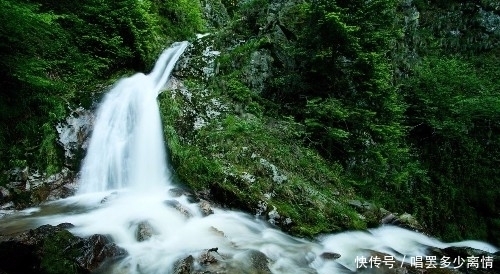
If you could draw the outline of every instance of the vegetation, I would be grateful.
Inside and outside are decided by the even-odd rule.
[[[470,238],[487,240],[498,244],[498,197],[497,178],[498,141],[496,137],[499,100],[498,72],[494,67],[498,60],[498,5],[487,1],[481,3],[405,1],[308,1],[283,5],[276,11],[257,8],[269,5],[268,1],[257,0],[237,2],[227,1],[223,2],[234,18],[213,38],[220,49],[231,49],[218,58],[217,83],[195,84],[190,89],[208,90],[214,98],[224,98],[227,105],[235,107],[227,110],[217,122],[198,130],[193,130],[194,120],[190,123],[182,112],[186,105],[178,102],[178,115],[164,114],[168,118],[167,137],[176,140],[170,144],[173,160],[182,180],[194,188],[221,187],[225,203],[258,212],[257,202],[264,201],[278,208],[284,216],[298,218],[293,231],[303,235],[310,235],[299,227],[312,221],[317,227],[309,232],[321,232],[341,228],[370,225],[370,221],[341,222],[330,212],[313,220],[306,220],[293,214],[311,206],[318,208],[325,206],[335,212],[349,212],[334,206],[356,197],[367,200],[396,212],[409,212],[418,217],[432,234],[447,240]],[[285,170],[289,179],[306,169],[308,175],[302,180],[310,192],[306,193],[292,179],[281,185],[291,190],[277,195],[276,202],[262,197],[264,192],[279,188],[271,182],[244,183],[237,175],[246,174],[258,175],[255,161],[246,155],[267,150],[266,158]],[[295,198],[317,200],[312,193],[318,189],[330,199],[337,188],[349,190],[326,204],[306,205],[294,202]],[[318,173],[332,174],[333,182],[310,180]],[[265,88],[261,90],[252,78],[259,73],[273,77],[261,76]],[[299,156],[310,150],[320,162]],[[310,161],[310,168],[298,165],[302,160]],[[257,67],[256,62],[263,62],[262,67],[270,67],[269,71]],[[198,163],[198,169],[185,162]],[[194,179],[191,170],[198,170]],[[190,119],[196,119],[196,114],[191,113]],[[292,164],[283,163],[283,157]],[[173,117],[183,117],[181,122]]]
[[[214,199],[227,206],[246,210],[266,218],[297,235],[310,236],[320,233],[377,225],[377,216],[361,216],[348,203],[352,199],[365,200],[394,212],[407,212],[417,217],[431,233],[446,240],[481,239],[500,245],[500,191],[498,187],[500,150],[500,76],[498,71],[500,36],[500,6],[494,1],[436,1],[378,0],[366,1],[318,0],[292,1],[250,0],[246,1],[222,0],[229,19],[211,29],[210,44],[193,50],[197,68],[177,71],[187,87],[159,96],[171,158],[180,181],[198,191],[208,190]],[[0,152],[0,170],[29,166],[50,174],[59,171],[63,162],[54,126],[76,105],[90,106],[95,92],[100,92],[108,79],[132,70],[147,70],[161,49],[171,42],[191,37],[207,28],[202,11],[210,1],[121,0],[112,2],[93,0],[77,5],[69,1],[36,0],[28,1],[0,0],[0,53]],[[215,48],[221,52],[213,64],[205,62],[202,52]],[[214,69],[212,74],[202,74],[204,66]]]
[[[30,168],[51,174],[59,171],[63,163],[61,150],[57,142],[57,133],[54,126],[68,115],[69,109],[82,105],[89,108],[94,99],[93,94],[101,91],[109,79],[130,70],[144,70],[149,68],[160,51],[173,41],[184,39],[203,28],[200,9],[184,0],[166,2],[126,0],[112,2],[96,0],[88,1],[76,5],[70,1],[35,0],[31,1],[0,0],[0,9],[2,28],[0,32],[0,89],[2,93],[0,97],[0,170],[6,170],[15,167]]]

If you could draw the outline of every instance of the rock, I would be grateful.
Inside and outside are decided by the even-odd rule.
[[[174,267],[174,274],[190,274],[193,272],[191,272],[193,267],[194,257],[191,255],[189,255],[189,256],[177,262]]]
[[[269,258],[263,253],[257,250],[248,250],[234,256],[236,261],[237,261],[242,273],[268,274],[272,273],[268,266]]]
[[[210,231],[211,231],[215,234],[222,237],[226,237],[226,236],[223,231],[220,230],[212,226],[210,227]]]
[[[209,202],[205,200],[202,199],[198,204],[199,208],[200,208],[203,215],[203,216],[207,216],[214,213]]]
[[[151,225],[148,221],[142,221],[137,224],[136,234],[135,232],[137,241],[141,242],[150,239],[153,235],[157,234]]]
[[[185,189],[178,187],[173,187],[168,190],[169,195],[175,198],[177,198],[183,195],[188,196],[186,197],[191,197],[192,195],[192,193]]]
[[[259,93],[259,94],[263,92],[267,79],[271,77],[272,75],[271,69],[273,60],[269,51],[267,50],[259,50],[252,53],[250,57],[250,61],[243,69],[244,78],[243,80],[247,85],[253,89],[251,90]]]
[[[320,256],[322,259],[329,260],[335,260],[341,257],[341,255],[336,253],[329,252],[325,252],[320,255]]]
[[[26,184],[25,182],[17,181],[12,181],[14,182],[10,182],[6,185],[8,189],[23,190],[23,191],[25,190],[24,188]]]
[[[459,247],[453,246],[442,249],[436,248],[430,248],[429,251],[430,254],[436,256],[439,262],[443,258],[449,258],[447,259],[451,264],[451,265],[462,273],[468,273],[472,274],[481,273],[500,273],[500,252],[493,253],[469,247]],[[479,267],[472,266],[468,266],[467,263],[474,257]],[[463,258],[465,261],[461,267],[454,262],[460,262]]]
[[[185,51],[182,58],[180,58],[176,65],[176,69],[174,73],[174,77],[195,77],[204,80],[208,80],[216,74],[218,69],[215,63],[216,58],[220,55],[220,52],[214,48],[214,40],[213,35],[208,35],[204,36],[201,36],[190,44]]]
[[[388,212],[386,216],[382,218],[383,219],[379,222],[382,224],[390,224],[396,221],[397,220],[397,216],[392,213]]]
[[[100,202],[102,204],[106,203],[111,199],[115,198],[118,194],[119,193],[115,191],[111,193],[103,198]]]
[[[373,251],[372,251],[370,255],[366,257],[366,263],[356,263],[357,270],[356,273],[384,274],[457,274],[461,273],[452,269],[434,268],[436,269],[417,268],[409,263],[409,257],[403,262],[397,260],[393,260],[383,259],[387,256],[391,256],[389,254]],[[379,263],[377,266],[369,260],[378,258]]]
[[[195,192],[196,199],[203,200],[201,199],[214,202],[212,201],[214,200],[211,194],[210,189],[206,188],[204,188]]]
[[[272,273],[268,266],[269,260],[265,254],[256,250],[245,250],[237,254],[233,257],[224,255],[219,253],[217,248],[212,248],[200,252],[197,254],[190,255],[176,262],[174,266],[174,274],[223,274],[270,274]]]
[[[230,18],[227,11],[225,7],[220,0],[205,0],[201,1],[203,9],[203,14],[207,23],[208,23],[210,27],[219,28],[227,24]]]
[[[65,151],[66,164],[71,165],[73,160],[80,160],[75,156],[82,154],[84,149],[86,149],[92,128],[93,124],[94,116],[93,112],[80,107],[71,112],[70,116],[68,116],[64,122],[59,123],[56,127],[56,129],[59,135],[58,141],[63,147]]]
[[[389,213],[389,214],[382,218],[380,222],[382,224],[388,224],[397,226],[414,231],[419,232],[425,233],[425,228],[411,215],[407,213],[401,214],[399,217],[398,215],[393,213]]]
[[[87,270],[92,271],[96,270],[105,260],[112,259],[116,259],[124,257],[127,253],[126,251],[110,241],[105,235],[95,234],[88,238],[83,240],[83,246],[79,250],[82,254],[76,259],[79,264],[83,268]]]
[[[89,273],[95,270],[105,261],[120,258],[126,255],[126,251],[110,242],[108,238],[103,235],[97,234],[87,238],[82,238],[75,236],[68,231],[74,225],[67,223],[56,226],[46,225],[21,233],[6,240],[0,243],[0,269],[7,273],[66,273],[70,268],[73,273]]]
[[[181,213],[186,217],[189,218],[193,216],[192,213],[179,202],[176,200],[167,200],[163,202],[165,203],[164,204],[179,211]]]
[[[34,171],[27,168],[23,169],[21,173],[28,173],[24,176],[21,177],[26,181],[11,181],[4,187],[0,188],[0,205],[2,202],[2,195],[7,195],[9,196],[8,200],[14,202],[16,209],[23,209],[30,206],[34,206],[48,200],[55,200],[68,197],[73,195],[76,193],[77,185],[75,178],[74,173],[65,167],[60,172],[47,177],[45,174],[41,176],[38,171]],[[9,172],[12,174],[18,174],[20,169],[15,169]],[[21,176],[15,175],[16,178]]]
[[[366,202],[362,202],[358,200],[350,200],[349,203],[352,206],[358,209],[365,210],[369,210],[375,207],[370,203]]]
[[[73,181],[66,184],[51,190],[48,196],[47,195],[47,200],[50,201],[66,198],[75,195],[78,188],[78,184],[74,181]]]
[[[0,186],[0,203],[3,203],[9,200],[10,198],[11,193],[10,192],[8,189],[2,186]]]
[[[218,248],[211,248],[201,253],[199,257],[198,258],[199,263],[204,264],[214,264],[220,261],[221,258],[220,257],[217,252]]]
[[[13,202],[7,202],[7,203],[0,205],[0,209],[3,210],[10,210],[15,209],[15,206]]]

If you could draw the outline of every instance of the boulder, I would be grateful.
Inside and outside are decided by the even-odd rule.
[[[176,198],[180,197],[184,195],[185,196],[190,200],[194,200],[193,195],[193,193],[186,189],[179,187],[173,187],[168,190],[168,194],[172,197]]]
[[[220,260],[221,262],[221,257],[218,253],[218,248],[213,248],[206,250],[201,253],[198,258],[198,262],[204,265],[210,264],[214,264],[219,262]]]
[[[444,258],[448,258],[447,261],[451,262],[451,267],[455,268],[462,273],[474,274],[485,273],[500,273],[500,252],[493,253],[469,247],[461,247],[453,246],[441,249],[437,248],[429,248],[429,253],[437,257],[438,261]],[[463,264],[456,262],[462,262],[463,259]],[[475,260],[476,264],[471,260]]]
[[[193,216],[189,209],[188,209],[182,205],[179,201],[175,200],[167,200],[163,203],[167,206],[175,209],[181,213],[186,217],[189,218]]]
[[[380,222],[382,224],[388,224],[397,226],[414,231],[419,232],[426,234],[425,232],[425,228],[410,214],[406,213],[399,215],[395,213],[392,213],[388,212],[387,215],[382,218]]]
[[[153,235],[157,234],[157,233],[152,226],[148,221],[142,221],[137,224],[136,234],[135,232],[137,241],[141,242],[150,239]]]
[[[198,205],[203,215],[203,216],[207,216],[214,213],[212,208],[209,202],[205,200],[201,199]]]
[[[341,255],[337,253],[327,252],[325,252],[320,255],[320,256],[322,259],[329,260],[335,260],[341,257]]]
[[[192,255],[190,255],[185,258],[177,262],[174,267],[174,274],[190,274],[192,273],[194,258]]]
[[[69,270],[75,273],[90,273],[96,270],[103,262],[120,258],[126,255],[126,251],[112,243],[106,236],[97,234],[87,238],[83,238],[75,236],[68,231],[73,225],[68,223],[64,223],[56,226],[45,225],[32,229],[9,238],[0,243],[0,272],[11,273],[68,273]]]
[[[242,261],[239,264],[241,268],[243,268],[241,272],[244,273],[266,274],[270,274],[272,273],[268,266],[269,262],[269,258],[263,253],[257,250],[248,250],[236,255],[235,258],[240,257],[238,261]]]
[[[124,257],[127,253],[126,251],[110,241],[105,235],[96,234],[84,239],[80,239],[80,246],[78,249],[78,255],[76,258],[76,260],[82,268],[91,272],[97,269],[101,264],[107,260],[117,259]]]

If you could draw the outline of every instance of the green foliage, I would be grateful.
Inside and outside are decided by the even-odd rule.
[[[0,22],[3,26],[0,30],[0,91],[0,171],[17,166],[26,166],[51,174],[59,171],[63,162],[61,149],[57,143],[57,135],[55,127],[68,113],[68,109],[82,104],[89,107],[93,99],[93,93],[102,91],[102,83],[128,70],[144,71],[153,64],[159,52],[171,41],[188,38],[203,26],[199,1],[151,1],[129,0],[112,1],[92,0],[76,5],[70,1],[38,0],[24,1],[0,0]],[[169,17],[163,17],[167,12]]]
[[[201,4],[199,0],[159,0],[155,2],[155,7],[157,8],[159,16],[159,23],[165,34],[175,39],[174,41],[184,40],[190,37],[195,33],[204,31],[204,25]]]
[[[275,22],[285,34],[286,40],[275,39],[273,26],[261,9],[248,7],[266,4],[260,1],[247,1],[235,11],[235,21],[231,28],[240,37],[251,37],[248,42],[235,48],[229,56],[220,58],[222,73],[241,68],[250,52],[258,48],[254,43],[265,37],[269,39],[261,46],[271,50],[274,59],[272,79],[266,90],[266,98],[271,100],[271,104],[257,100],[244,88],[231,84],[226,87],[235,96],[232,100],[251,100],[265,106],[262,113],[277,113],[292,117],[303,129],[300,138],[331,162],[341,164],[344,170],[342,174],[355,189],[366,198],[395,211],[405,210],[418,216],[435,234],[449,240],[467,237],[484,239],[493,237],[491,232],[495,222],[488,221],[498,210],[497,172],[494,167],[498,159],[497,121],[500,103],[498,98],[499,76],[494,64],[498,62],[494,49],[499,35],[487,26],[496,19],[498,8],[490,3],[480,3],[481,11],[473,3],[455,2],[416,2],[417,7],[398,1],[327,1],[317,0],[297,4],[293,11],[296,18],[285,25],[280,21]],[[460,53],[451,56],[449,52]],[[445,219],[449,226],[442,224]]]
[[[226,9],[229,14],[229,15],[233,15],[234,11],[238,8],[237,7],[239,0],[221,0],[222,3]]]
[[[247,85],[241,82],[238,70],[221,76],[218,82],[208,87],[209,95],[201,95],[203,88],[198,82],[188,82],[188,88],[192,95],[189,100],[177,92],[173,97],[169,94],[160,96],[161,111],[165,126],[165,136],[168,141],[170,155],[177,174],[181,182],[198,191],[209,191],[213,198],[227,206],[254,212],[260,215],[265,215],[275,209],[281,217],[275,223],[297,235],[312,237],[320,233],[366,227],[365,222],[344,202],[353,196],[348,186],[343,185],[340,176],[342,169],[339,165],[326,162],[317,152],[302,145],[304,130],[302,125],[295,122],[292,117],[276,120],[267,116],[262,99],[250,91]],[[190,115],[194,112],[189,109],[205,104],[215,98],[234,108],[227,110],[218,118],[211,120],[203,127],[193,130],[193,123],[197,118]],[[253,102],[263,111],[254,113],[252,108],[242,106],[244,102]],[[194,109],[195,114],[202,115],[204,109]]]
[[[341,163],[349,175],[359,187],[360,192],[371,198],[383,196],[379,189],[394,190],[405,184],[416,170],[407,169],[411,162],[408,146],[404,142],[405,128],[402,122],[405,105],[394,82],[393,66],[388,56],[401,31],[395,21],[397,1],[371,1],[367,3],[359,1],[309,1],[304,7],[302,31],[297,35],[297,41],[292,43],[289,52],[298,65],[298,69],[292,74],[287,70],[276,70],[277,80],[268,92],[268,96],[276,101],[286,102],[290,107],[289,111],[306,125],[309,141],[328,159]],[[290,86],[290,78],[298,79]]]
[[[51,124],[65,115],[64,99],[60,99],[61,89],[67,87],[61,82],[57,82],[61,76],[60,65],[63,63],[55,59],[58,53],[64,50],[66,43],[53,43],[54,40],[64,39],[64,34],[60,26],[55,22],[58,17],[52,14],[37,12],[37,7],[26,4],[15,4],[9,1],[0,1],[2,17],[5,22],[0,33],[0,49],[2,56],[0,63],[0,67],[2,97],[0,99],[0,123],[2,127],[2,146],[0,150],[8,153],[2,154],[2,163],[21,164],[25,165],[31,160],[30,153],[13,145],[19,142],[25,148],[37,147],[37,143],[44,138],[55,140],[51,135],[56,129],[40,131],[41,124],[47,122]],[[35,158],[41,158],[46,156],[35,154]],[[5,168],[10,166],[5,164],[0,168]],[[6,161],[8,156],[11,161]],[[46,169],[42,164],[41,168]]]
[[[347,1],[309,0],[291,4],[274,14],[267,0],[236,1],[222,0],[234,20],[215,34],[217,48],[226,50],[217,61],[217,78],[204,84],[189,78],[188,87],[195,94],[211,91],[207,97],[194,96],[191,102],[180,95],[160,97],[169,149],[179,180],[197,190],[209,189],[217,200],[229,206],[256,212],[264,201],[267,207],[263,215],[275,208],[282,217],[280,225],[298,235],[307,236],[349,228],[363,228],[367,225],[345,202],[360,195],[393,211],[408,211],[417,216],[436,235],[448,240],[463,238],[487,239],[498,244],[500,197],[498,187],[500,152],[500,112],[499,31],[492,27],[498,20],[499,5],[492,1],[399,1],[393,0]],[[145,70],[168,42],[189,38],[196,32],[204,31],[201,1],[127,0],[114,1],[92,0],[76,5],[70,1],[41,0],[27,1],[0,0],[0,156],[0,170],[28,166],[50,173],[57,172],[63,164],[54,126],[67,114],[67,107],[87,103],[98,82],[130,70]],[[273,59],[263,95],[253,90],[245,78],[252,53],[263,50]],[[221,100],[227,107],[207,125],[194,129],[194,120],[207,113],[202,104],[211,99]],[[287,180],[277,184],[273,169],[270,164]],[[21,192],[18,203],[28,203],[28,196]],[[250,174],[259,179],[252,182],[246,176]],[[289,225],[283,222],[288,216],[293,222]]]
[[[498,134],[500,128],[496,122],[500,117],[500,101],[498,80],[489,78],[497,72],[491,72],[488,62],[477,68],[474,64],[475,59],[466,59],[460,56],[438,57],[429,56],[423,59],[415,72],[415,76],[409,80],[406,86],[408,101],[412,103],[408,111],[409,122],[412,127],[410,137],[418,150],[422,161],[427,167],[434,185],[424,192],[429,196],[431,205],[438,212],[433,216],[427,216],[426,221],[432,224],[437,233],[449,239],[464,238],[488,238],[485,233],[491,233],[493,228],[487,228],[487,220],[495,217],[498,211],[500,194],[497,187],[498,169],[497,159],[500,159],[500,141]],[[455,216],[453,221],[446,225],[435,225],[448,215]],[[437,197],[442,195],[441,191],[447,194],[437,202]],[[437,193],[434,189],[441,189]],[[490,234],[489,239],[494,237]],[[459,229],[455,230],[456,225]]]

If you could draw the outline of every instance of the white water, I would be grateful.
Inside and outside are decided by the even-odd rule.
[[[110,235],[117,244],[128,251],[129,256],[113,267],[112,273],[171,273],[175,262],[191,254],[196,257],[204,250],[217,247],[219,253],[230,260],[235,267],[244,268],[247,263],[245,255],[248,250],[257,250],[263,253],[270,259],[269,266],[273,273],[349,273],[356,270],[355,256],[369,256],[372,250],[389,254],[401,259],[424,255],[426,247],[431,246],[442,248],[452,245],[466,245],[492,252],[498,251],[494,246],[478,242],[447,244],[420,234],[392,226],[387,226],[365,232],[350,232],[323,236],[314,242],[292,237],[247,214],[214,208],[214,214],[204,217],[196,204],[190,203],[185,195],[177,198],[169,195],[168,190],[173,187],[167,165],[161,124],[156,97],[164,86],[176,62],[188,44],[184,42],[167,49],[162,55],[150,75],[137,74],[118,83],[105,98],[99,110],[88,152],[83,165],[79,195],[47,204],[35,210],[31,209],[2,223],[5,229],[23,228],[46,224],[73,223],[75,227],[72,232],[82,236],[88,236],[96,233]],[[148,240],[139,243],[136,238],[137,223],[148,220],[156,233]],[[193,217],[188,217],[164,203],[176,199]],[[341,253],[341,258],[334,261],[322,259],[320,255],[325,252]]]
[[[128,187],[133,187],[143,190],[163,186],[168,182],[170,175],[165,161],[166,157],[164,146],[163,131],[156,97],[165,85],[176,62],[187,46],[188,42],[183,42],[164,51],[158,60],[152,72],[148,76],[141,73],[119,81],[116,85],[106,96],[98,111],[96,122],[81,172],[81,187],[78,193],[91,193]]]

